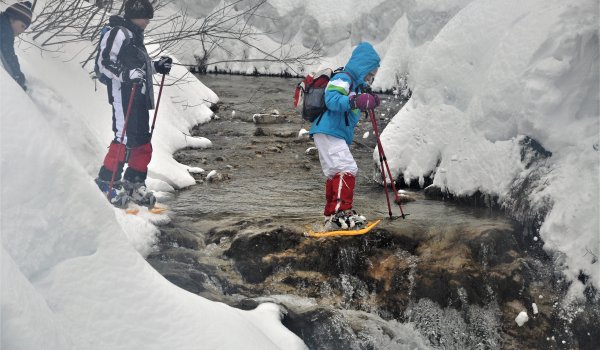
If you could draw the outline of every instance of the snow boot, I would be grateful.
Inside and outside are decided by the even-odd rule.
[[[132,182],[125,180],[123,182],[123,186],[131,199],[135,203],[139,205],[148,207],[149,209],[153,208],[156,202],[156,198],[153,194],[153,192],[148,190],[144,182]]]
[[[119,208],[125,208],[130,199],[126,191],[123,187],[121,181],[115,181],[110,192],[110,197],[108,194],[110,186],[110,181],[105,181],[99,178],[95,178],[95,182],[101,191],[109,200],[112,205]]]
[[[335,227],[334,225],[342,229],[360,229],[364,227],[367,223],[365,217],[356,213],[356,211],[350,209],[343,211],[339,211],[331,217],[331,227]]]

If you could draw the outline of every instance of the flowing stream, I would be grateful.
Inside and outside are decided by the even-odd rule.
[[[564,315],[557,306],[565,283],[556,277],[550,259],[541,249],[542,243],[496,209],[464,206],[425,198],[421,190],[410,193],[414,201],[403,204],[407,219],[386,220],[367,236],[315,240],[302,236],[305,225],[322,221],[324,179],[312,141],[306,136],[299,136],[299,130],[310,127],[292,110],[292,94],[298,79],[244,76],[206,75],[199,78],[218,94],[221,100],[215,119],[194,129],[194,134],[209,138],[214,147],[201,150],[181,150],[175,158],[184,164],[205,169],[205,173],[196,175],[198,184],[179,192],[166,202],[174,214],[171,223],[162,227],[158,248],[147,260],[170,281],[194,293],[241,308],[252,308],[262,301],[275,301],[286,310],[285,325],[304,339],[311,349],[415,349],[438,348],[450,349],[545,348],[567,348],[573,344],[595,344],[587,333],[577,334],[569,324],[578,323],[577,314]],[[374,181],[374,166],[371,159],[375,141],[369,121],[364,119],[357,128],[352,152],[359,166],[354,208],[369,218],[385,218],[388,212],[384,188]],[[397,95],[382,95],[383,105],[377,113],[380,131],[402,106],[403,102]],[[513,319],[525,309],[531,318],[526,327],[518,327]],[[535,302],[541,313],[535,315],[531,305]],[[393,215],[399,215],[399,207],[392,203]],[[255,120],[253,114],[269,114]],[[213,170],[217,173],[209,179],[206,174]]]

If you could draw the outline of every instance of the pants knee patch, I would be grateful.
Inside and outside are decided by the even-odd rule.
[[[152,155],[152,147],[150,143],[147,143],[140,146],[131,148],[129,151],[129,157],[128,161],[129,167],[138,172],[146,173],[148,169],[148,164],[150,163]]]

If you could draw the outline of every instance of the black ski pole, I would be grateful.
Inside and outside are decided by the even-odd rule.
[[[152,139],[153,133],[154,130],[157,117],[157,113],[159,108],[163,88],[166,74],[163,74],[162,77],[159,92],[156,105],[155,111],[151,128],[150,135],[150,140]]]
[[[398,204],[401,214],[402,218],[404,219],[406,218],[402,208],[399,196],[397,191],[395,187],[394,180],[382,146],[379,133],[378,128],[373,109],[368,110],[372,123],[377,142],[377,146],[379,151],[380,157],[383,161],[387,170],[387,173],[389,177],[391,185],[395,195],[395,199]],[[384,186],[388,186],[386,184],[384,179]],[[382,173],[384,172],[382,164]],[[387,195],[387,188],[386,193]]]

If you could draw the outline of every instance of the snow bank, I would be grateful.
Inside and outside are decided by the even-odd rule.
[[[1,330],[1,348],[22,349],[195,349],[199,347],[213,349],[305,349],[303,342],[282,325],[279,307],[272,304],[262,305],[254,311],[243,311],[210,301],[176,287],[157,273],[142,257],[151,250],[158,231],[146,217],[126,215],[109,204],[93,182],[113,135],[111,129],[111,110],[103,84],[95,85],[89,74],[91,67],[81,68],[78,64],[94,44],[71,44],[55,52],[41,52],[24,41],[18,41],[16,51],[30,88],[26,94],[0,67],[0,148],[2,164],[0,170],[1,293],[0,298]],[[165,84],[170,84],[183,77],[182,84],[165,86],[153,138],[154,153],[149,169],[148,187],[160,191],[171,191],[194,183],[187,166],[176,162],[171,155],[175,150],[185,147],[210,147],[210,140],[186,136],[192,126],[210,120],[212,114],[207,104],[217,101],[217,96],[180,66],[175,66]]]
[[[420,181],[426,176],[435,175],[434,184],[457,195],[470,195],[478,191],[498,196],[501,201],[510,199],[511,186],[527,179],[534,182],[528,195],[533,210],[550,210],[539,232],[547,249],[564,253],[565,272],[575,283],[580,270],[592,277],[592,284],[600,289],[600,264],[596,262],[600,255],[599,190],[599,86],[598,3],[592,0],[575,3],[541,0],[524,2],[515,0],[501,3],[489,0],[477,0],[471,2],[450,19],[429,43],[412,51],[407,67],[413,92],[412,100],[394,118],[381,135],[393,174]],[[553,156],[528,168],[527,159],[522,159],[520,144],[526,135],[539,142]],[[396,28],[402,32],[406,25]]]
[[[54,109],[68,110],[69,104],[60,107],[33,103],[4,70],[0,68],[1,114],[1,172],[2,296],[0,302],[2,318],[2,347],[25,349],[194,349],[200,347],[229,349],[252,348],[256,349],[305,348],[301,341],[280,324],[280,309],[274,305],[264,305],[253,311],[241,311],[219,303],[214,303],[176,287],[157,273],[132,246],[115,218],[114,209],[98,190],[84,164],[92,163],[79,158],[83,152],[79,146],[92,147],[78,144],[75,129],[85,117],[76,118],[71,114],[64,114],[61,120],[46,120],[55,115]],[[32,78],[30,55],[21,55],[21,62],[27,62],[25,73]],[[84,92],[72,94],[74,101],[89,96]],[[47,69],[61,67],[51,62],[43,62]],[[88,128],[80,130],[89,135],[96,135]],[[63,103],[56,94],[52,101]],[[86,75],[79,72],[73,78]],[[30,93],[35,95],[36,87]]]

